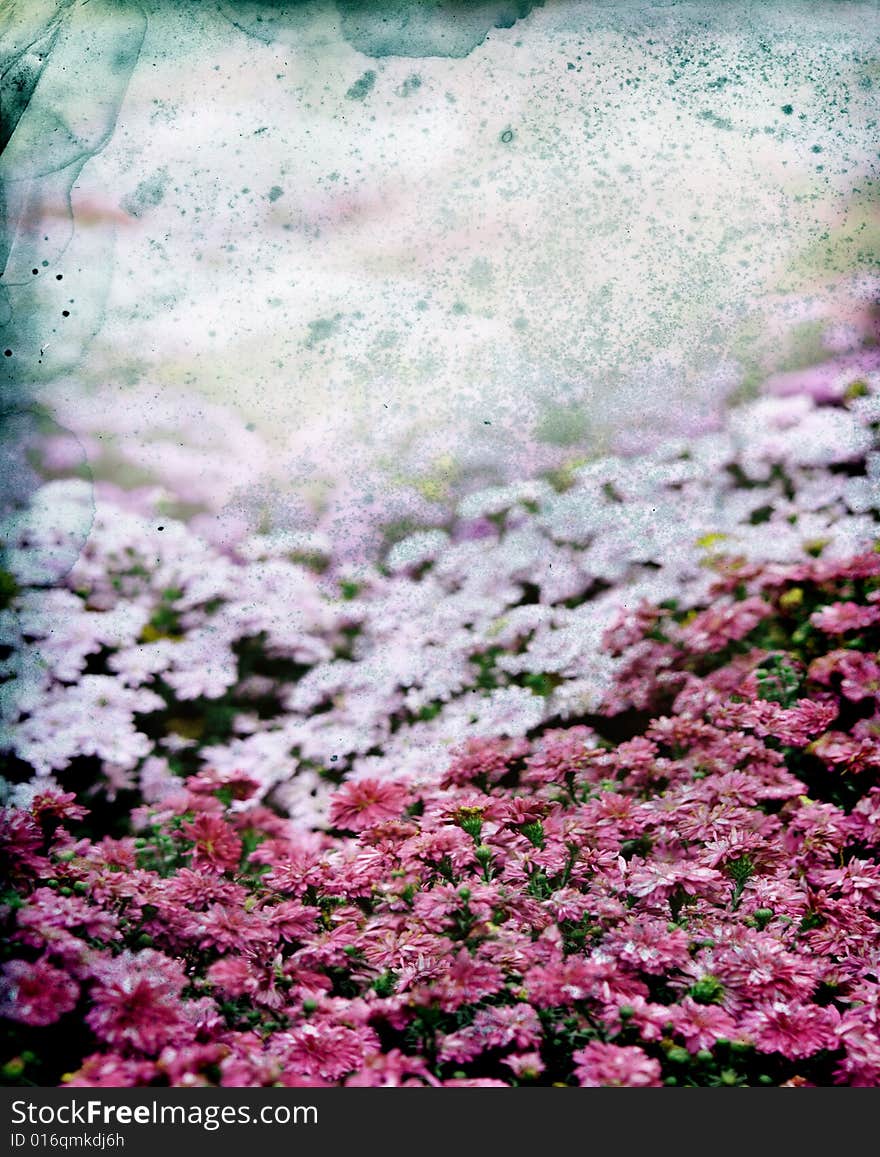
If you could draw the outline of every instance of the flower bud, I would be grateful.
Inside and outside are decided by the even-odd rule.
[[[802,588],[798,587],[793,587],[782,594],[779,599],[780,608],[784,611],[792,611],[797,609],[803,604],[804,598],[804,592]]]
[[[521,825],[520,829],[523,835],[538,849],[543,848],[545,840],[543,824],[539,821],[533,821]]]
[[[702,977],[691,986],[688,992],[697,1003],[706,1004],[720,1003],[724,993],[724,987],[717,978],[709,974]]]
[[[459,818],[459,826],[476,841],[479,841],[481,835],[483,823],[481,814],[462,814]],[[461,809],[462,812],[473,810],[471,809]]]
[[[774,916],[774,910],[767,908],[758,908],[753,914],[754,920],[759,931],[765,927]]]

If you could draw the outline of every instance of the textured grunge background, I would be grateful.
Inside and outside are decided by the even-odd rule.
[[[58,462],[89,458],[92,470],[127,482],[169,473],[198,501],[289,525],[344,476],[353,497],[371,503],[393,486],[413,486],[430,502],[458,486],[585,457],[624,429],[631,441],[659,428],[689,431],[767,371],[811,361],[818,328],[871,296],[876,265],[878,3],[450,2],[343,0],[308,3],[9,0],[2,15],[3,153],[2,291],[4,407],[52,418],[73,435]],[[18,415],[6,438],[18,444],[35,417]]]
[[[0,627],[0,1049],[0,1082],[67,1087],[880,1086],[880,289],[877,169],[878,3],[334,1],[308,3],[0,0],[2,159]]]

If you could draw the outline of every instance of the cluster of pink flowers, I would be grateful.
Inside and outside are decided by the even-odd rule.
[[[716,560],[706,594],[694,603],[643,604],[613,623],[603,644],[618,666],[604,705],[587,720],[522,736],[472,739],[432,772],[348,778],[331,793],[325,829],[313,830],[267,806],[249,769],[204,768],[130,813],[128,830],[117,833],[69,793],[34,782],[5,813],[7,958],[3,966],[2,1009],[14,1030],[6,1077],[85,1085],[588,1085],[880,1085],[880,863],[880,667],[873,657],[880,643],[880,552],[787,564]]]

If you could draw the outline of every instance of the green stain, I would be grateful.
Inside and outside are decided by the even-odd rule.
[[[412,74],[404,80],[402,84],[396,90],[397,95],[404,98],[408,97],[420,89],[422,85],[422,81],[420,76],[416,74]]]
[[[306,348],[312,349],[317,345],[326,341],[337,332],[343,315],[339,313],[332,318],[320,318],[308,323],[308,329],[309,333],[305,343]]]
[[[130,76],[138,60],[146,28],[145,17],[133,6],[123,6],[117,19],[106,19],[99,6],[94,20],[78,6],[61,5],[62,11],[47,19],[48,28],[31,28],[38,45],[3,43],[0,49],[12,49],[11,59],[3,59],[1,135],[8,142],[0,161],[0,175],[4,181],[44,177],[84,162],[101,149],[112,134]],[[76,99],[76,120],[70,117],[70,100]],[[76,89],[71,88],[71,75],[76,77]]]
[[[805,369],[827,360],[828,351],[823,342],[823,336],[827,325],[821,321],[807,321],[796,324],[786,341],[786,347],[782,350],[779,363],[781,371],[793,371]]]
[[[31,44],[27,50],[4,60],[2,83],[2,101],[0,105],[0,153],[5,148],[30,102],[45,65],[58,38],[60,25],[56,24]]]
[[[793,106],[790,104],[786,104],[781,107],[782,113],[786,115],[792,115],[793,111]]]
[[[268,200],[273,203],[283,196],[284,191],[282,187],[275,185],[269,190],[268,196]]]
[[[121,200],[121,206],[129,215],[139,219],[146,211],[157,206],[163,201],[169,180],[169,176],[166,169],[162,168],[152,176],[141,181],[131,193]]]
[[[474,258],[467,273],[467,281],[474,288],[480,290],[489,290],[492,286],[494,278],[494,272],[491,262],[484,257]]]
[[[589,431],[589,420],[585,409],[575,407],[558,405],[549,407],[535,427],[534,435],[540,442],[563,446],[569,446],[585,441]]]
[[[730,131],[734,128],[732,122],[726,118],[719,117],[710,110],[703,110],[698,115],[699,119],[704,121],[716,128],[726,131]]]
[[[367,56],[380,59],[388,56],[464,58],[482,43],[493,28],[504,29],[527,17],[535,7],[543,7],[544,0],[416,0],[335,0],[341,20],[342,35],[350,45]]]
[[[309,0],[219,0],[219,12],[237,28],[246,34],[265,43],[278,42],[291,45],[304,43],[319,25],[323,10],[326,6]],[[194,4],[186,3],[181,7],[196,8]]]
[[[27,398],[33,384],[73,370],[102,321],[103,304],[113,268],[108,254],[96,263],[86,292],[77,295],[77,325],[67,327],[67,342],[51,341],[59,304],[40,283],[23,276],[33,268],[59,268],[76,227],[70,196],[84,165],[103,148],[113,132],[131,72],[138,60],[146,28],[145,14],[137,4],[110,5],[107,0],[96,0],[89,6],[69,4],[14,4],[0,25],[0,264],[4,280],[0,288],[0,321],[4,328],[4,348],[12,348],[13,356],[0,358],[0,393],[4,407]],[[15,225],[21,218],[40,218],[48,204],[62,209],[46,231],[21,230]]]
[[[359,79],[352,84],[345,94],[346,98],[350,100],[363,101],[375,86],[376,74],[373,70],[367,70]]]
[[[335,4],[306,0],[218,0],[220,13],[242,32],[266,43],[276,42],[293,45],[322,40],[323,23],[328,15],[338,16],[340,33],[349,45],[366,56],[381,58],[392,56],[464,58],[484,41],[493,28],[506,29],[528,16],[534,8],[544,6],[544,0],[336,0]]]
[[[149,371],[148,363],[141,360],[133,359],[121,363],[116,370],[116,377],[121,385],[135,386],[142,382],[148,375]]]

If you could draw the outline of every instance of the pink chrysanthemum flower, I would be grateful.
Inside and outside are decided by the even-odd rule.
[[[122,1050],[129,1049],[149,1055],[157,1053],[167,1044],[186,1032],[187,1024],[181,1005],[180,994],[187,980],[181,964],[152,949],[145,949],[138,953],[123,952],[119,956],[101,961],[95,967],[95,984],[91,991],[92,1006],[85,1018],[88,1025],[99,1038],[114,1048]]]
[[[670,1015],[676,1035],[681,1037],[689,1051],[694,1053],[702,1049],[711,1050],[720,1039],[736,1039],[737,1034],[736,1023],[729,1013],[716,1005],[699,1003],[690,996],[686,996],[670,1009]]]
[[[574,1053],[575,1077],[580,1085],[586,1087],[660,1087],[660,1062],[647,1056],[642,1049],[635,1046],[621,1046],[595,1041]]]
[[[811,615],[810,624],[828,634],[837,635],[866,628],[880,622],[880,606],[876,605],[865,606],[850,602],[837,602],[822,608]]]
[[[538,1051],[512,1054],[504,1058],[502,1062],[505,1066],[511,1069],[515,1076],[522,1080],[537,1080],[545,1070],[545,1065]]]
[[[0,862],[5,876],[12,878],[39,872],[46,864],[45,858],[38,853],[43,842],[41,830],[31,813],[22,809],[9,807],[0,809]]]
[[[65,972],[42,959],[32,963],[17,958],[4,964],[0,981],[0,1015],[27,1025],[42,1026],[53,1024],[76,1006],[80,993],[79,985]]]
[[[421,998],[424,1003],[437,1002],[444,1011],[454,1011],[461,1006],[476,1002],[499,991],[504,985],[504,976],[501,970],[493,964],[475,959],[469,955],[466,949],[462,949],[456,955],[449,966],[437,976],[423,993]]]
[[[194,821],[182,824],[182,832],[195,843],[192,852],[192,867],[205,866],[220,872],[234,869],[238,866],[242,849],[242,842],[224,819],[205,814],[198,814]]]
[[[278,1036],[274,1047],[282,1049],[285,1067],[290,1071],[308,1078],[319,1078],[327,1080],[337,1080],[358,1068],[363,1064],[367,1055],[376,1051],[379,1043],[370,1029],[354,1029],[326,1022],[304,1024]]]
[[[150,1085],[158,1074],[154,1062],[108,1054],[97,1053],[86,1058],[81,1067],[64,1083],[68,1087],[107,1088],[142,1087]]]
[[[347,784],[336,793],[331,803],[330,818],[333,826],[350,831],[359,832],[377,824],[399,817],[405,806],[409,793],[405,785],[396,782],[373,779],[362,779]]]
[[[800,1005],[779,1001],[769,1004],[763,1004],[746,1013],[742,1020],[742,1030],[755,1044],[760,1051],[768,1053],[778,1052],[789,1059],[800,1059],[810,1056],[823,1049],[834,1049],[837,1043],[836,1030],[840,1017],[834,1008],[811,1005]]]

